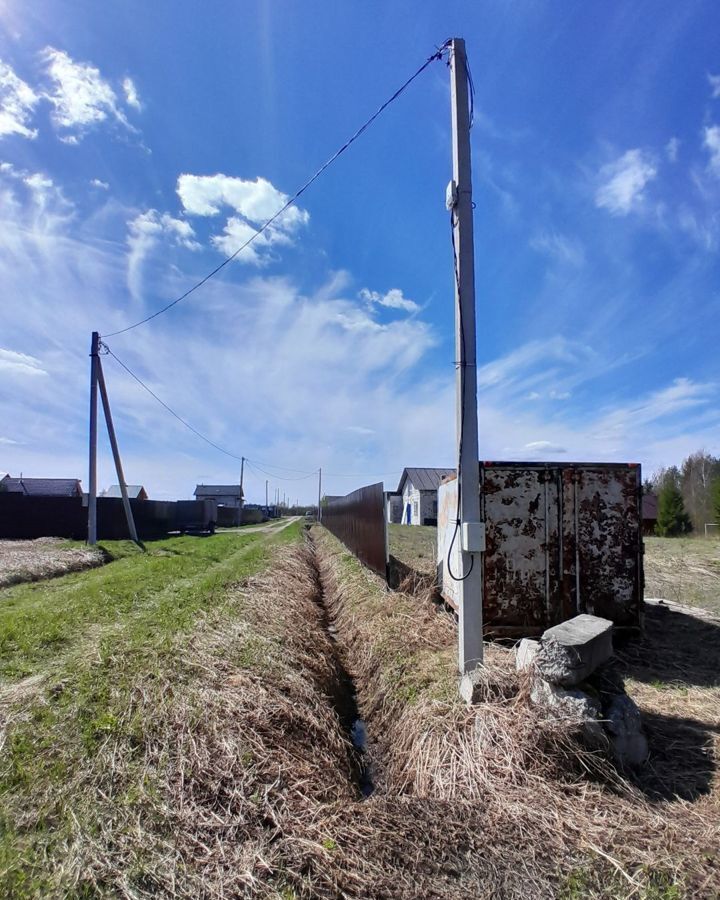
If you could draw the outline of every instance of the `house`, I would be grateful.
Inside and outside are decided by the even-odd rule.
[[[455,474],[455,470],[450,468],[404,468],[397,491],[402,496],[402,523],[412,525],[437,525],[438,498],[437,493],[439,485],[444,477]]]
[[[655,526],[657,521],[658,503],[658,499],[656,495],[648,493],[644,493],[642,499],[642,527],[643,535],[649,536],[655,534]]]
[[[46,497],[82,497],[82,491],[80,479],[38,478],[13,478],[9,474],[0,479],[0,491],[11,493],[19,493],[27,496]]]
[[[218,506],[237,508],[241,508],[243,504],[244,496],[243,490],[239,484],[231,485],[204,485],[200,484],[195,487],[194,495],[197,500],[214,500]]]
[[[128,485],[126,487],[129,499],[144,500],[148,500],[148,495],[143,485]],[[104,492],[102,496],[109,498],[121,498],[122,494],[119,485],[116,484],[111,486],[108,490]]]
[[[403,511],[403,502],[402,495],[397,492],[390,492],[385,492],[386,516],[386,520],[388,524],[401,524]]]

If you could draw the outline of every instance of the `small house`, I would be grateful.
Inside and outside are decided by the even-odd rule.
[[[655,534],[655,527],[657,522],[658,504],[658,499],[656,495],[648,493],[644,493],[642,499],[642,527],[643,535],[649,536]]]
[[[45,497],[82,497],[82,491],[80,479],[44,478],[26,478],[22,476],[18,478],[13,478],[9,474],[0,479],[0,491],[22,494],[26,496]]]
[[[455,470],[450,468],[404,468],[396,494],[401,494],[402,502],[401,523],[411,525],[437,525],[438,505],[438,488],[443,478],[455,474]]]
[[[142,500],[148,500],[148,495],[143,485],[131,485],[127,484],[126,488],[129,499]],[[121,490],[119,485],[115,484],[110,487],[103,495],[104,497],[111,498],[121,498],[122,496]]]
[[[237,508],[241,508],[243,504],[244,496],[243,490],[239,484],[233,485],[206,485],[200,484],[195,487],[194,495],[197,500],[214,500],[218,506]]]
[[[401,494],[397,492],[385,492],[386,516],[386,520],[388,524],[401,524],[403,511],[403,499]]]

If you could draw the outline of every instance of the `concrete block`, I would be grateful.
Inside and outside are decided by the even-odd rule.
[[[521,672],[531,671],[534,667],[535,660],[540,650],[540,642],[532,639],[524,638],[520,642],[515,649],[515,655],[516,671]]]
[[[545,631],[541,639],[541,649],[535,660],[537,669],[544,679],[554,684],[569,687],[576,685],[583,681],[599,666],[606,662],[612,655],[612,621],[586,614],[582,614]]]
[[[599,700],[576,688],[566,689],[538,678],[533,685],[531,692],[531,701],[544,707],[553,718],[566,721],[569,726],[579,728],[585,742],[593,748],[607,749],[608,741],[600,721],[601,707]]]
[[[468,705],[472,705],[482,700],[484,696],[484,681],[481,666],[468,673],[464,674],[461,678],[459,688],[459,693]]]
[[[614,697],[605,709],[605,727],[610,737],[611,748],[615,757],[622,765],[633,767],[641,765],[647,758],[649,750],[647,739],[643,731],[640,712],[637,706],[629,696],[622,694]]]

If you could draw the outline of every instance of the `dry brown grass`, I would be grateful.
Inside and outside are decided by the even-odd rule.
[[[454,671],[455,625],[451,616],[428,598],[388,592],[322,529],[313,528],[315,546],[279,549],[272,570],[230,589],[216,611],[196,623],[191,636],[178,636],[162,660],[152,657],[132,671],[118,718],[104,723],[91,756],[73,753],[84,737],[74,731],[74,696],[68,686],[54,685],[43,694],[46,711],[64,704],[55,744],[38,748],[43,767],[68,761],[61,791],[45,780],[3,801],[3,816],[21,836],[47,828],[45,861],[34,891],[17,890],[17,896],[87,896],[207,898],[474,898],[629,897],[673,900],[675,883],[690,897],[717,897],[718,792],[711,775],[706,785],[706,806],[693,799],[670,801],[617,773],[605,759],[583,748],[571,728],[561,730],[528,704],[526,686],[516,676],[510,650],[489,646],[484,701],[472,710],[459,702]],[[370,737],[376,792],[365,801],[358,790],[354,757],[340,715],[345,700],[344,669],[354,676]],[[93,666],[123,665],[112,641],[106,643]],[[44,709],[20,706],[12,714],[33,721]]]
[[[706,539],[699,537],[671,538],[648,537],[644,539],[645,596],[670,600],[681,604],[704,608],[720,617],[720,539],[716,537]]]
[[[714,775],[718,751],[717,681],[700,703],[694,724],[675,717],[667,706],[668,692],[679,701],[671,686],[637,688],[649,664],[663,658],[657,629],[650,626],[645,640],[635,651],[647,659],[631,661],[627,650],[620,660],[620,674],[633,678],[628,687],[642,707],[651,742],[652,764],[639,777],[619,772],[602,756],[583,747],[570,722],[562,731],[528,703],[526,685],[515,675],[512,652],[494,644],[487,647],[485,700],[470,710],[457,699],[453,668],[455,629],[447,616],[425,599],[383,594],[377,579],[351,561],[331,536],[318,532],[325,581],[359,688],[359,702],[378,747],[383,792],[428,802],[445,801],[445,821],[464,816],[469,834],[482,830],[485,861],[495,869],[499,888],[508,895],[600,897],[717,897],[720,893],[720,789]],[[708,637],[704,643],[708,670],[718,664]],[[678,639],[677,629],[665,637],[665,644]],[[513,876],[520,873],[526,882],[522,889]],[[693,651],[702,653],[693,634]]]
[[[71,572],[101,565],[106,561],[105,555],[97,548],[68,546],[68,542],[59,538],[41,538],[34,540],[0,540],[0,587],[28,581],[34,581],[66,574]]]

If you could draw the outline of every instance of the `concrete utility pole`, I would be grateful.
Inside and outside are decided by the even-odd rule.
[[[266,515],[269,515],[268,494],[268,481],[266,478],[265,488],[266,510]]]
[[[245,458],[243,455],[241,458],[240,492],[240,525],[242,525],[243,515],[244,496],[243,492],[244,470],[244,466]]]
[[[321,494],[322,478],[322,469],[320,466],[319,470],[318,493],[318,522],[322,522]]]
[[[452,123],[453,179],[448,188],[447,204],[451,212],[454,243],[456,351],[456,419],[458,466],[458,530],[456,537],[460,542],[460,571],[454,575],[459,579],[459,648],[458,663],[461,674],[469,673],[483,662],[482,599],[482,553],[484,549],[484,526],[480,523],[475,309],[473,217],[470,134],[469,83],[464,39],[451,40],[450,55]]]
[[[138,536],[130,503],[115,431],[110,408],[109,399],[105,383],[102,362],[98,356],[97,361],[97,375],[105,419],[112,450],[126,518],[131,539],[137,544],[139,543]]]
[[[91,354],[90,416],[89,423],[89,481],[88,504],[88,532],[87,541],[89,545],[95,545],[97,541],[97,408],[99,349],[99,332],[93,332],[91,342]]]

